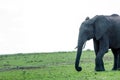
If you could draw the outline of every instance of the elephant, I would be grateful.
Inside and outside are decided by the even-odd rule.
[[[82,49],[84,45],[85,42],[91,39],[93,39],[94,48],[95,56],[96,56],[95,59],[95,71],[105,71],[103,59],[102,58],[104,57],[105,53],[107,53],[110,48],[112,52],[114,57],[114,62],[112,70],[116,70],[120,69],[120,16],[117,14],[113,14],[111,15],[97,15],[90,19],[88,16],[85,20],[86,21],[83,21],[80,27],[79,31],[77,47],[77,51],[75,63],[75,69],[78,71],[82,71],[82,67],[80,65],[79,67],[81,55],[82,53]]]

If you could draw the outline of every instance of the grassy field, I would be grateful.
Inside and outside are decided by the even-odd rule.
[[[74,68],[74,64],[76,55],[76,52],[62,52],[46,53],[42,54],[42,53],[22,54],[8,55],[1,55],[0,58],[0,80],[120,80],[120,72],[118,71],[113,71],[111,70],[113,65],[113,56],[111,52],[107,53],[104,57],[104,62],[106,70],[105,72],[98,72],[94,71],[95,64],[94,66],[95,60],[95,56],[93,51],[84,51],[81,58],[81,65],[83,69],[81,72],[77,72]]]

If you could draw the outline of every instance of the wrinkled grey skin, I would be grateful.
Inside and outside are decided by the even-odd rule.
[[[108,49],[111,49],[113,53],[114,57],[114,64],[112,70],[115,70],[120,69],[120,53],[119,55],[120,51],[120,16],[116,14],[113,14],[109,16],[99,15],[98,15],[90,19],[89,18],[88,16],[85,21],[82,23],[80,27],[78,39],[77,52],[75,64],[75,68],[77,71],[81,71],[82,69],[83,68],[79,67],[80,59],[82,52],[82,48],[85,42],[90,39],[93,39],[95,54],[96,54],[95,63],[95,70],[98,71],[105,71],[104,64],[102,59],[104,55],[104,54],[108,52]]]

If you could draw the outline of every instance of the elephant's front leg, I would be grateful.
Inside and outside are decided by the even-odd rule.
[[[95,66],[96,64],[95,69],[97,71],[105,71],[103,59],[102,59],[105,53],[104,53],[102,51],[98,52],[98,53],[95,60]]]
[[[99,40],[98,42],[95,38],[93,39],[94,47],[95,54],[97,57],[97,54],[99,50]]]
[[[102,57],[103,57],[102,54],[104,53],[100,52],[99,51],[99,41],[98,41],[95,39],[93,39],[94,44],[95,56],[96,54],[95,65],[96,63],[95,70],[98,71],[104,71],[105,70],[104,67]]]
[[[95,68],[96,71],[105,71],[103,60],[103,57],[106,52],[108,52],[109,47],[109,43],[107,39],[108,38],[104,36],[104,37],[100,39],[99,44],[99,48],[98,52],[96,56],[95,63],[96,67]]]

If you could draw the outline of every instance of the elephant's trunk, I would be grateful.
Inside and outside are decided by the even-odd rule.
[[[81,71],[82,69],[83,68],[79,67],[80,59],[82,53],[82,49],[84,42],[83,41],[79,41],[78,43],[77,52],[75,64],[75,68],[77,71]]]

